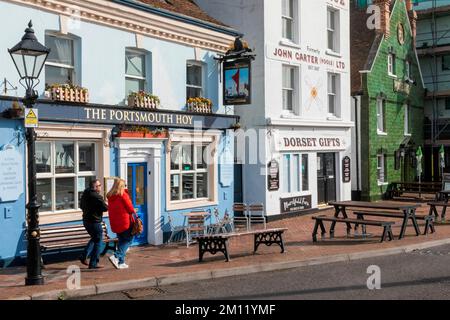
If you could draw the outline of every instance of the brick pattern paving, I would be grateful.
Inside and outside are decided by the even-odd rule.
[[[256,254],[252,255],[253,245],[253,237],[231,238],[230,245],[231,262],[226,263],[222,254],[213,255],[205,254],[203,263],[198,263],[198,245],[193,245],[188,248],[182,243],[156,247],[152,246],[132,248],[127,257],[127,262],[131,268],[126,270],[116,270],[105,256],[101,263],[107,266],[101,270],[90,270],[76,261],[69,261],[62,263],[49,264],[44,271],[46,282],[45,286],[29,287],[24,287],[25,268],[21,267],[5,269],[0,271],[0,299],[10,298],[58,289],[65,289],[68,275],[66,271],[69,265],[79,265],[82,271],[81,285],[85,286],[103,283],[136,279],[205,270],[214,270],[228,268],[232,268],[276,262],[296,261],[340,254],[356,253],[408,245],[449,238],[450,234],[450,225],[438,225],[436,234],[416,236],[413,228],[409,223],[405,239],[379,243],[382,228],[372,227],[367,228],[368,232],[374,234],[373,239],[347,239],[345,224],[337,224],[334,240],[319,238],[319,243],[313,243],[311,236],[314,224],[311,215],[307,215],[271,222],[267,227],[285,227],[289,229],[284,236],[286,254],[280,254],[280,248],[275,245],[271,247],[261,246]],[[396,239],[400,231],[401,219],[392,219],[397,222],[393,229]],[[418,210],[418,214],[428,214],[428,206],[424,203]],[[334,209],[327,209],[315,214],[333,215]],[[423,221],[418,221],[422,232],[424,226]],[[324,225],[329,229],[329,222]]]

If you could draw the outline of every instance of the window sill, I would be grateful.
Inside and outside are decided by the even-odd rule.
[[[342,58],[342,54],[341,54],[330,49],[326,49],[325,53],[328,55],[335,57]]]
[[[385,132],[377,130],[377,135],[382,136],[387,136],[387,132]]]
[[[388,75],[389,77],[394,79],[398,79],[397,75],[388,73]]]
[[[378,184],[377,182],[378,186],[386,186],[390,184],[387,182],[379,182],[378,180]]]
[[[214,206],[218,205],[218,202],[213,200],[206,199],[202,199],[200,200],[191,200],[172,202],[168,202],[167,205],[167,211],[181,210],[188,209],[198,208],[199,207]]]
[[[343,121],[342,118],[331,115],[328,115],[327,118],[328,121]]]
[[[300,45],[296,43],[291,40],[287,39],[282,39],[281,41],[280,39],[279,45],[285,46],[297,49],[301,49],[301,47]]]
[[[410,133],[405,133],[404,136],[406,137],[410,137],[413,135]]]
[[[284,111],[281,115],[280,117],[286,119],[299,119],[302,118],[293,112],[285,111]]]

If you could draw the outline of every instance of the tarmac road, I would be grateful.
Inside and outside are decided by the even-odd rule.
[[[236,277],[230,277],[206,281],[127,291],[89,297],[84,299],[115,300],[139,299],[152,300],[172,299],[176,300],[217,299],[223,300],[232,299],[268,299],[272,300],[309,299],[346,299],[450,299],[450,245],[402,254],[353,261],[319,265],[275,272],[268,272]],[[376,288],[376,274],[372,271],[378,268],[372,266],[379,266],[381,289],[368,290],[367,283]]]

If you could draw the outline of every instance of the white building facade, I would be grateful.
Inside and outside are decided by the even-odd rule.
[[[198,5],[210,15],[243,32],[246,40],[257,55],[252,67],[252,105],[236,106],[235,111],[239,116],[246,138],[253,139],[255,129],[258,137],[258,162],[254,162],[255,147],[254,143],[247,143],[244,156],[242,143],[237,143],[238,162],[242,162],[242,200],[246,203],[264,203],[267,217],[308,212],[335,200],[351,200],[350,170],[351,166],[351,131],[350,68],[349,0],[217,0],[213,2],[206,0],[197,0]]]

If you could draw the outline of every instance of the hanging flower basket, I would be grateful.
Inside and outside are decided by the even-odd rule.
[[[187,102],[187,110],[188,112],[199,113],[212,113],[212,102],[210,99],[198,97],[199,98],[189,98]]]
[[[89,93],[88,89],[76,86],[65,84],[55,84],[46,88],[46,92],[48,97],[52,100],[57,101],[73,102],[84,103],[89,103]]]
[[[138,91],[140,92],[131,93],[128,97],[128,106],[131,107],[135,108],[154,109],[158,109],[160,104],[160,101],[158,97],[154,95],[149,94],[143,91]]]

